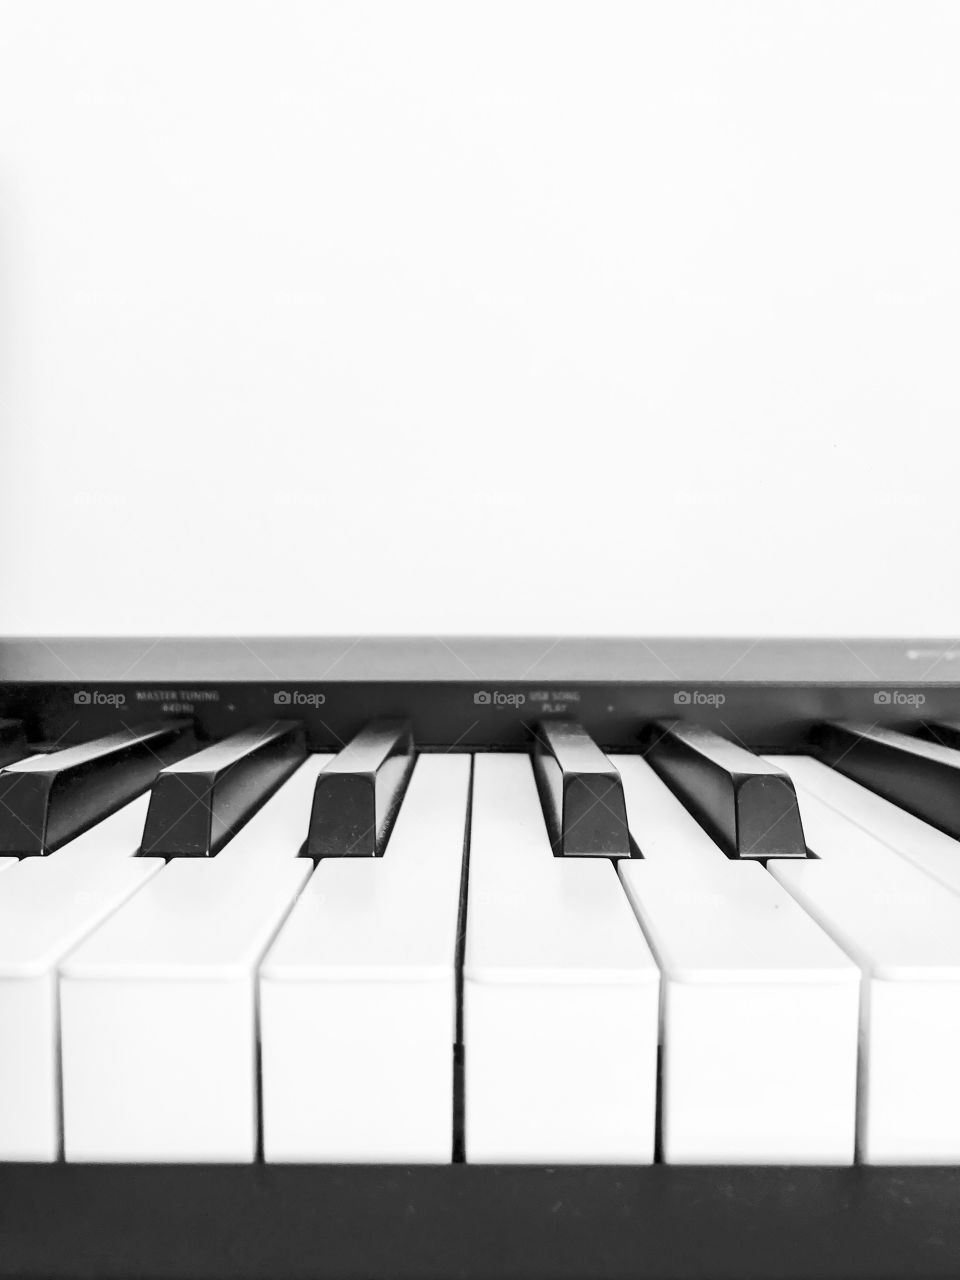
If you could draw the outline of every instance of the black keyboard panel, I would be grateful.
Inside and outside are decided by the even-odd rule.
[[[0,640],[0,716],[24,720],[32,742],[80,742],[159,715],[192,716],[199,738],[211,741],[278,717],[304,723],[309,750],[337,750],[371,721],[385,717],[410,720],[418,748],[515,749],[532,743],[531,726],[550,716],[573,716],[602,747],[620,750],[636,747],[638,727],[654,720],[682,718],[743,742],[755,750],[788,751],[805,748],[812,727],[826,720],[854,720],[896,726],[960,718],[960,650],[946,641],[548,640],[388,639],[258,640]]]
[[[20,1166],[0,1166],[0,1277],[31,1279],[73,1277],[89,1280],[409,1280],[799,1280],[863,1280],[956,1278],[960,1271],[960,1168],[638,1168],[426,1167]]]

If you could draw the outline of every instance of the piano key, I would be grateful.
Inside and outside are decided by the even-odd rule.
[[[302,847],[307,827],[317,772],[329,762],[331,756],[315,755],[291,776],[220,853],[217,860],[221,865],[295,860]],[[59,849],[39,865],[50,865],[68,860],[73,866],[99,864],[112,860],[130,858],[137,852],[149,802],[149,795],[143,795]],[[158,867],[163,863],[151,859],[149,864]]]
[[[295,857],[270,861],[231,862],[218,859],[176,859],[62,962],[60,983],[65,1157],[68,1161],[201,1162],[250,1162],[256,1157],[258,1131],[256,997],[256,967],[310,872],[310,863]]]
[[[806,857],[806,849],[793,787],[786,775],[742,747],[702,727],[673,720],[652,725],[645,757],[731,858]]]
[[[383,859],[322,859],[260,967],[261,1054],[264,1158],[269,1161],[449,1163],[453,1137],[453,1055],[457,1032],[456,949],[470,776],[470,756],[446,754],[418,758]]]
[[[318,777],[307,845],[307,855],[311,857],[379,856],[383,853],[392,823],[413,765],[413,740],[410,725],[405,721],[384,719],[373,721],[357,734]]]
[[[623,793],[616,769],[577,722],[564,720],[545,720],[539,725],[535,744],[534,767],[555,856],[576,856],[629,857],[631,853]]]
[[[887,865],[898,866],[908,865],[902,856],[809,793],[797,791],[809,849],[813,855],[821,860],[860,869],[866,873],[875,872]]]
[[[317,773],[333,758],[329,755],[317,754],[311,756],[273,795],[256,814],[221,850],[217,856],[230,862],[265,861],[296,857],[303,849]],[[56,860],[69,858],[73,861],[103,861],[134,856],[141,851],[141,838],[151,798],[147,794],[139,797],[55,851],[49,857]]]
[[[659,990],[659,971],[609,861],[554,858],[528,757],[498,754],[475,756],[464,972],[465,1148],[468,1162],[598,1163],[648,1163],[653,1159]]]
[[[246,863],[282,861],[302,854],[305,846],[317,776],[335,758],[329,754],[316,753],[309,756],[250,820],[219,852],[216,859],[223,863]]]
[[[921,724],[916,727],[915,731],[920,737],[930,741],[937,742],[954,750],[960,750],[960,721],[940,720]]]
[[[0,767],[27,756],[27,749],[23,723],[19,720],[10,718],[0,718]]]
[[[184,719],[166,719],[120,730],[102,738],[12,763],[0,770],[0,852],[23,855],[47,854],[126,803],[149,786],[160,769],[194,749],[191,721]]]
[[[770,755],[769,760],[790,773],[798,789],[798,795],[808,793],[867,833],[878,842],[954,891],[960,892],[960,845],[958,841],[810,756],[784,756]],[[813,850],[820,857],[826,856],[814,845]]]
[[[846,817],[830,807],[798,782],[796,789],[808,849],[813,857],[832,863],[859,869],[867,873],[878,870],[890,864],[894,869],[909,864],[901,854],[880,841]],[[783,767],[790,772],[788,762]]]
[[[18,864],[18,859],[11,857],[0,857],[0,872],[8,869]]]
[[[620,877],[661,969],[663,989],[661,1116],[662,1157],[666,1163],[735,1164],[849,1164],[853,1161],[855,1136],[859,971],[843,952],[759,865],[727,861],[725,866],[703,864],[692,876],[687,865],[633,860],[618,864]]]
[[[707,869],[730,865],[727,856],[644,759],[638,756],[615,756],[610,757],[619,772],[623,787],[630,833],[644,861],[671,866],[682,865],[694,872],[701,868]]]
[[[143,840],[143,853],[166,857],[214,855],[306,757],[304,729],[300,722],[279,720],[240,731],[160,771],[153,784]]]
[[[0,877],[0,1025],[3,1035],[3,1050],[0,1054],[0,1160],[51,1161],[59,1158],[61,1146],[59,1036],[57,994],[57,965],[62,956],[164,866],[161,860],[131,858],[93,864],[56,857],[49,859],[27,859]]]
[[[98,864],[135,857],[140,851],[141,839],[149,803],[149,796],[144,794],[131,801],[100,822],[61,846],[48,856],[49,861],[69,861],[86,865]]]
[[[767,867],[809,913],[821,923],[864,971],[864,991],[861,1007],[861,1066],[857,1158],[868,1164],[956,1163],[960,1158],[960,1111],[956,1104],[960,1054],[960,898],[906,863],[896,870],[889,865],[872,872],[825,861],[808,860],[802,863],[771,863]]]
[[[834,722],[817,727],[815,740],[825,762],[854,780],[954,837],[960,836],[960,753],[940,743],[926,741],[885,727],[863,724]]]

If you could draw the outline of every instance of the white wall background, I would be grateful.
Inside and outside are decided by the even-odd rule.
[[[927,3],[276,3],[21,3],[0,3],[0,629],[9,633],[424,632],[952,633],[960,630],[955,574],[960,533],[960,5]]]

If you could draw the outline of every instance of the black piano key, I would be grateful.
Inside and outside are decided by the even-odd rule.
[[[163,767],[196,749],[191,721],[187,719],[166,719],[120,730],[102,738],[12,763],[0,771],[0,853],[24,856],[50,853],[145,790]]]
[[[942,742],[930,741],[878,726],[851,722],[832,722],[818,727],[813,735],[822,759],[839,771],[908,811],[955,837],[960,837],[960,752]]]
[[[534,768],[555,856],[630,857],[631,850],[623,792],[618,772],[580,724],[571,720],[546,720],[539,724],[534,752]]]
[[[949,747],[955,750],[960,750],[960,721],[943,721],[926,722],[917,726],[912,732],[916,732],[921,738]]]
[[[311,857],[379,856],[383,853],[392,823],[414,763],[414,750],[411,726],[405,721],[383,719],[374,721],[361,730],[317,777],[309,831],[305,852]]]
[[[787,774],[738,745],[707,729],[676,720],[652,724],[647,734],[646,758],[718,844],[733,858],[806,857],[806,849],[795,788]]]
[[[298,721],[276,721],[241,731],[163,769],[153,783],[140,853],[166,857],[214,855],[293,771],[306,757],[304,728]]]
[[[27,756],[27,748],[23,722],[17,719],[4,718],[0,720],[0,766]]]

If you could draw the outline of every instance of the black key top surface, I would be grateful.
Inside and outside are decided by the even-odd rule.
[[[392,824],[414,763],[414,747],[411,727],[407,721],[384,719],[371,722],[355,736],[318,776],[305,852],[311,857],[379,856],[383,854]]]
[[[938,741],[927,741],[889,728],[853,722],[834,722],[820,726],[813,735],[822,759],[837,770],[954,837],[960,837],[960,752]]]
[[[0,767],[27,755],[27,749],[23,723],[19,720],[7,718],[0,718]]]
[[[932,742],[936,742],[955,750],[960,750],[960,721],[936,721],[918,725],[916,731],[920,737]]]
[[[623,792],[618,771],[579,723],[571,720],[545,720],[538,727],[534,755],[534,769],[555,856],[630,857],[631,850]]]
[[[645,737],[647,743],[646,758],[730,858],[806,857],[806,849],[795,788],[785,772],[709,729],[679,721],[664,721],[651,725]]]
[[[243,730],[160,771],[153,785],[140,853],[166,857],[214,855],[306,758],[304,727],[298,721],[275,721]]]
[[[148,788],[162,768],[196,749],[191,720],[170,718],[123,729],[101,738],[16,762],[0,770],[0,853],[24,856],[50,853]]]

